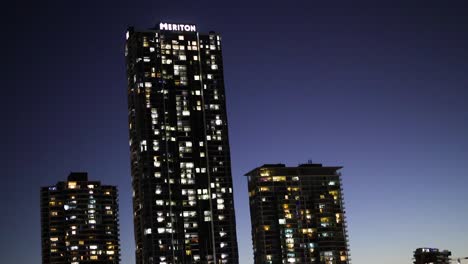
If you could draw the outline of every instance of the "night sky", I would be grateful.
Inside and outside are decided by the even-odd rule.
[[[454,256],[468,256],[468,8],[464,1],[318,1],[87,1],[63,1],[21,1],[2,5],[2,58],[2,181],[0,193],[0,263],[41,263],[39,188],[65,179],[70,171],[88,171],[91,179],[118,186],[120,193],[120,221],[123,264],[135,264],[133,234],[124,45],[126,28],[132,25],[140,29],[152,27],[160,21],[195,23],[202,32],[213,30],[222,34],[224,62],[240,263],[253,263],[247,188],[244,173],[264,163],[285,163],[292,166],[311,160],[328,166],[342,165],[343,179],[352,262],[356,264],[410,264],[414,249],[426,246],[452,250]]]

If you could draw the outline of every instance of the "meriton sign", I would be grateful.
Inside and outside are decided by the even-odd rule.
[[[182,31],[192,32],[196,32],[196,27],[195,25],[185,24],[178,24],[164,23],[160,23],[159,25],[159,29],[162,30]]]

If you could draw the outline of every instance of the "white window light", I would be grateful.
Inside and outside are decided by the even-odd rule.
[[[147,235],[152,233],[152,229],[151,228],[147,228],[144,230],[144,234]]]

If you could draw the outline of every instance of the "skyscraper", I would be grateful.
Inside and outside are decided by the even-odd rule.
[[[320,164],[304,164],[297,167],[287,167],[282,164],[266,164],[247,173],[252,227],[254,258],[255,264],[266,263],[302,263],[345,264],[349,263],[349,258],[341,181],[338,170],[342,167],[325,167]]]
[[[134,224],[137,264],[168,263],[238,263],[238,258],[230,156],[220,35],[213,32],[202,34],[197,31],[195,25],[187,24],[161,23],[155,28],[143,30],[128,29],[126,37],[126,53],[128,88],[128,111],[130,138],[131,169],[133,190]]]
[[[450,260],[451,252],[447,250],[440,251],[439,249],[435,248],[419,248],[415,250],[414,255],[414,264],[450,264]]]
[[[59,182],[55,185],[41,188],[41,226],[42,264],[84,264],[88,263],[103,264],[116,264],[120,263],[117,191],[116,187],[103,185],[97,181],[88,181],[87,173],[71,173],[66,182]]]

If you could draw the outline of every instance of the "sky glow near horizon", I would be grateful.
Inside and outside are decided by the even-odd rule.
[[[6,54],[2,109],[4,114],[2,137],[5,141],[1,159],[5,169],[0,197],[4,216],[0,220],[1,263],[40,263],[39,188],[64,180],[70,171],[88,171],[90,179],[119,186],[122,264],[135,264],[133,234],[124,46],[126,27],[151,28],[161,21],[195,24],[200,32],[216,31],[222,35],[222,40],[240,263],[253,263],[247,188],[244,173],[265,163],[282,163],[293,166],[310,160],[329,166],[343,166],[342,174],[352,262],[358,264],[379,264],[411,263],[412,253],[417,247],[433,247],[451,250],[455,257],[468,256],[468,191],[468,74],[468,9],[465,3],[426,1],[422,4],[394,1],[384,6],[343,2],[332,4],[304,2],[291,6],[270,1],[240,1],[228,3],[210,1],[169,3],[154,1],[101,1],[97,3],[85,0],[79,2],[47,1],[9,4],[3,35]]]

